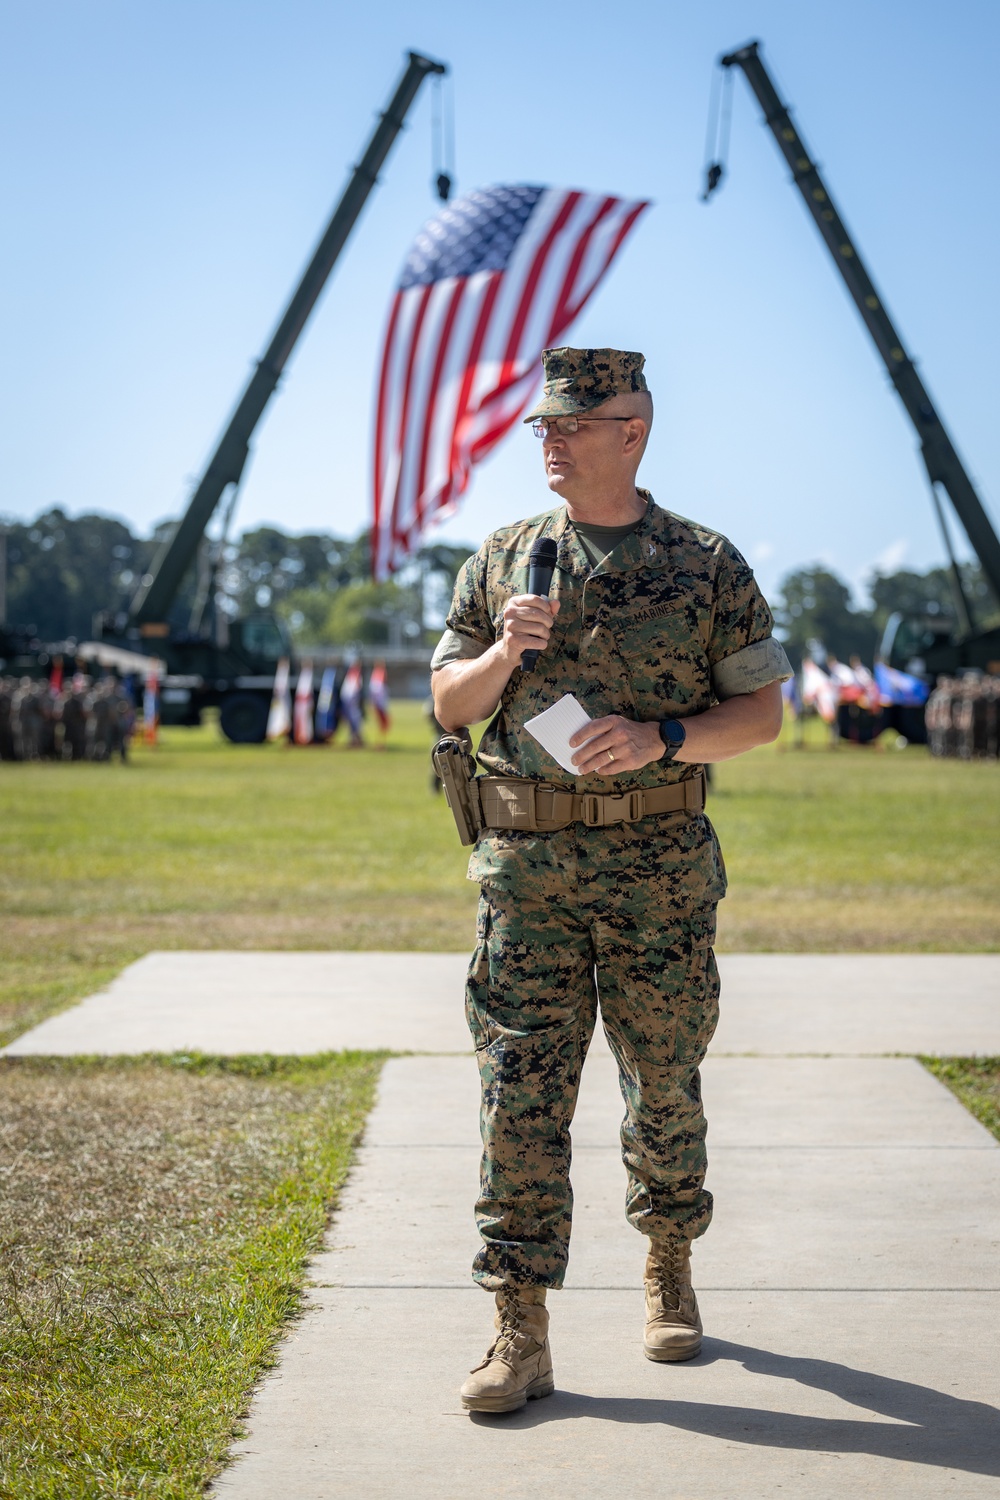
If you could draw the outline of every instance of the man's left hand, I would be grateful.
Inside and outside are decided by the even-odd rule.
[[[609,779],[641,768],[660,759],[666,750],[657,723],[637,723],[615,715],[593,721],[571,737],[569,742],[571,747],[584,746],[572,757],[580,775],[596,774]]]

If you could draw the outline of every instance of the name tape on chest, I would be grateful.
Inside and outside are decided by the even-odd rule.
[[[632,611],[629,615],[628,623],[638,625],[682,611],[684,607],[683,602],[675,598],[669,601],[641,610]]]

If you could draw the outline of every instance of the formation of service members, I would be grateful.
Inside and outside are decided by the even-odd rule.
[[[496,1297],[495,1340],[461,1389],[463,1405],[472,1411],[507,1412],[554,1390],[545,1293],[563,1285],[571,1224],[570,1131],[582,1067],[599,1009],[618,1067],[626,1112],[621,1131],[628,1221],[648,1238],[644,1354],[655,1361],[683,1361],[698,1354],[703,1334],[690,1272],[690,1243],[707,1229],[711,1217],[699,1068],[717,1021],[719,984],[713,950],[716,905],[727,889],[723,858],[704,808],[704,767],[776,738],[781,724],[781,685],[792,673],[750,569],[727,539],[658,506],[634,481],[652,422],[652,402],[637,352],[565,348],[544,352],[544,396],[530,417],[558,508],[494,532],[464,567],[432,666],[435,717],[450,731],[490,718],[477,757],[486,775],[476,781],[485,823],[472,854],[468,875],[481,886],[476,949],[470,964],[466,1002],[481,1078],[482,1183],[475,1211],[481,1240],[472,1275]],[[595,721],[571,738],[576,777],[561,770],[523,726],[569,692]],[[527,593],[528,555],[539,538],[551,538],[559,549],[549,598]],[[540,652],[533,671],[520,670],[526,648]]]
[[[959,678],[940,678],[926,706],[926,720],[929,748],[932,756],[968,759],[1000,759],[1000,678],[996,675],[978,675],[969,673]]]
[[[61,688],[55,689],[48,681],[26,677],[0,677],[0,760],[27,761],[51,760],[94,761],[126,760],[135,719],[134,705],[118,680],[112,676],[95,681],[84,674],[77,674]]]

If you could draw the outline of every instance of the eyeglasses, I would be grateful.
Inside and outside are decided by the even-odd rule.
[[[572,415],[548,419],[540,419],[534,422],[531,429],[536,438],[544,439],[550,427],[554,426],[561,435],[566,436],[575,434],[581,425],[588,422],[605,421],[632,421],[632,417],[616,416],[582,418]]]

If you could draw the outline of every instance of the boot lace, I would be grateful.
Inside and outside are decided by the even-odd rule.
[[[683,1246],[668,1245],[657,1246],[649,1279],[656,1293],[662,1300],[666,1310],[679,1311],[680,1303],[681,1262],[683,1257]]]
[[[506,1355],[514,1356],[520,1352],[519,1341],[523,1336],[522,1329],[525,1313],[525,1308],[519,1301],[515,1292],[501,1294],[498,1304],[498,1309],[500,1316],[500,1326],[497,1336],[486,1355],[486,1364],[495,1357],[502,1358]]]

